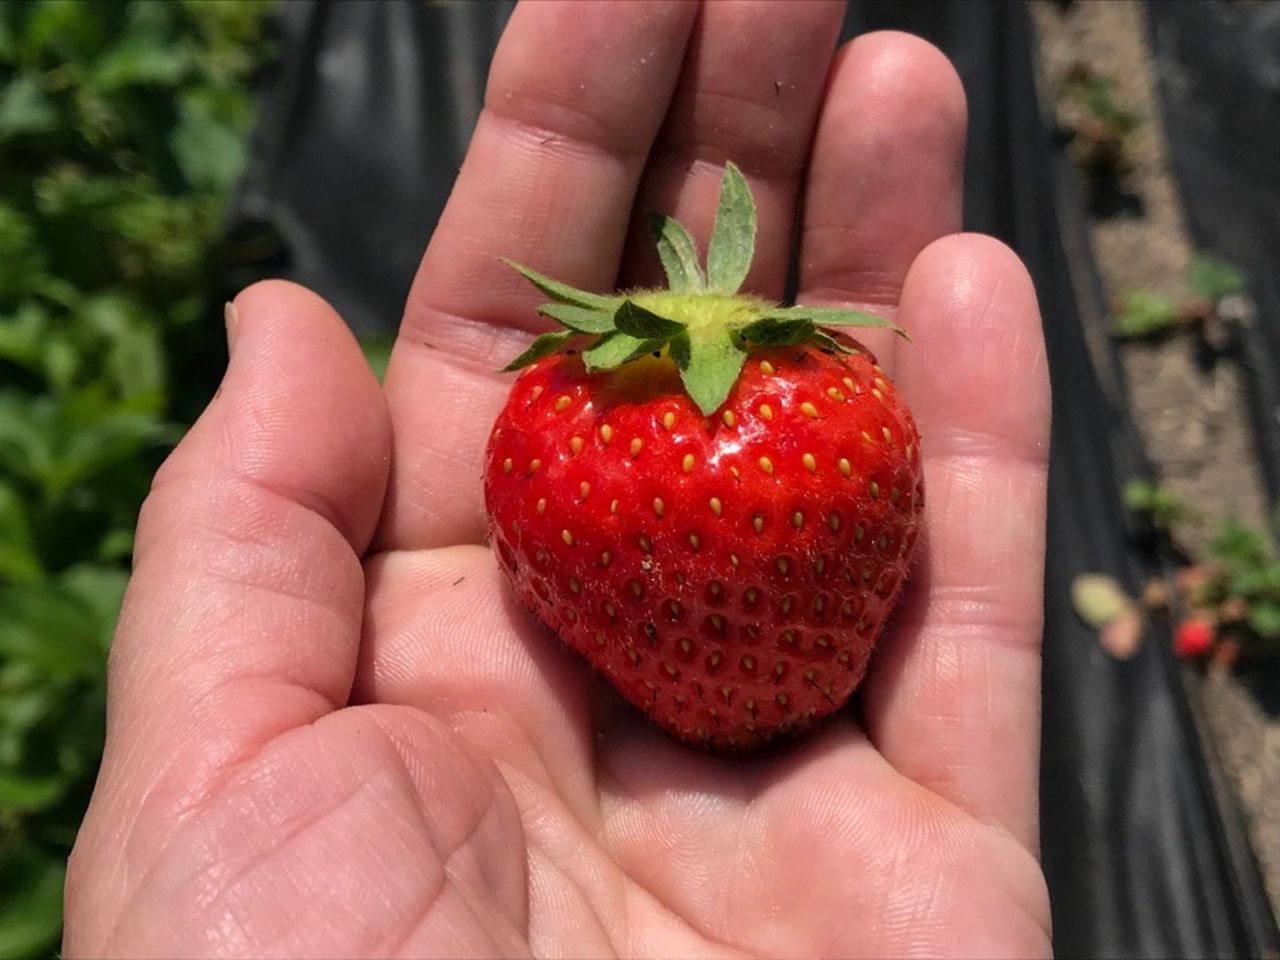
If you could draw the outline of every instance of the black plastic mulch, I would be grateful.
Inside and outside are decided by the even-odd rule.
[[[1003,238],[1025,259],[1040,292],[1055,398],[1050,486],[1041,799],[1043,859],[1053,902],[1055,947],[1062,956],[1255,956],[1280,953],[1280,941],[1235,809],[1205,753],[1165,637],[1125,664],[1108,659],[1070,610],[1069,581],[1078,571],[1105,570],[1134,586],[1146,575],[1126,545],[1126,517],[1118,494],[1123,481],[1146,467],[1122,397],[1106,397],[1086,351],[1080,320],[1104,309],[1081,210],[1081,190],[1042,118],[1035,88],[1029,18],[1023,5],[992,0],[900,3],[877,0],[851,6],[845,36],[871,28],[902,28],[929,38],[951,56],[965,81],[971,110],[965,225]],[[296,0],[285,7],[282,61],[263,98],[258,131],[232,231],[241,256],[236,283],[269,273],[287,275],[322,292],[360,333],[393,333],[420,254],[447,195],[479,107],[487,64],[511,4],[423,4]]]

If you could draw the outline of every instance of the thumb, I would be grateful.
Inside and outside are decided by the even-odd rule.
[[[389,423],[381,389],[348,329],[327,304],[301,286],[269,281],[249,288],[228,308],[229,366],[217,396],[157,474],[139,522],[134,569],[108,665],[108,743],[88,825],[105,805],[127,824],[144,795],[158,791],[178,807],[196,799],[228,762],[254,752],[275,736],[345,704],[353,677],[361,629],[364,583],[361,560],[380,512],[389,464]]]

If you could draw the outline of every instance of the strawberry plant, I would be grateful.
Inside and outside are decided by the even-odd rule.
[[[242,165],[251,107],[245,85],[262,56],[265,3],[19,0],[0,5],[0,956],[47,954],[60,932],[63,865],[91,790],[102,744],[105,656],[126,579],[136,513],[156,464],[212,391],[222,347],[211,285],[227,199]]]
[[[907,407],[873,357],[844,333],[853,327],[893,325],[867,313],[823,307],[783,306],[740,293],[754,251],[755,209],[744,179],[732,164],[726,167],[704,271],[690,235],[670,218],[656,216],[651,224],[671,288],[604,295],[575,290],[523,267],[516,267],[552,301],[539,309],[564,329],[542,335],[509,369],[526,368],[493,429],[484,473],[490,537],[504,571],[527,606],[659,726],[679,738],[725,750],[755,746],[781,732],[800,731],[844,703],[863,677],[875,642],[901,593],[917,538],[924,497],[918,433]]]
[[[1236,267],[1210,255],[1201,252],[1192,258],[1186,269],[1186,282],[1191,295],[1181,300],[1160,292],[1139,288],[1122,291],[1118,298],[1112,332],[1119,339],[1156,339],[1184,330],[1193,330],[1204,335],[1209,342],[1221,345],[1226,341],[1225,331],[1231,324],[1249,320],[1252,314],[1252,305],[1245,295],[1246,285],[1244,276]]]

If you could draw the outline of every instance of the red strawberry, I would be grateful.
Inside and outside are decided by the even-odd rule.
[[[728,165],[705,279],[688,236],[674,221],[656,217],[653,225],[673,289],[606,297],[574,290],[520,267],[555,303],[540,310],[571,329],[542,337],[515,365],[533,365],[516,383],[492,433],[484,478],[491,540],[520,598],[571,647],[584,655],[623,695],[676,737],[722,748],[743,748],[804,726],[842,706],[862,679],[877,638],[899,597],[916,541],[923,502],[919,438],[910,413],[870,353],[818,331],[816,326],[889,325],[884,320],[848,311],[775,305],[735,294],[750,261],[755,211],[740,173]],[[602,337],[584,353],[552,352],[581,331]]]
[[[1175,655],[1184,659],[1200,659],[1210,652],[1214,644],[1215,636],[1215,626],[1207,620],[1193,617],[1182,622],[1176,629],[1173,643]]]

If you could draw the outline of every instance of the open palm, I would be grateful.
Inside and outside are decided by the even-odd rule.
[[[1035,851],[1041,565],[1048,396],[1035,294],[1019,261],[999,243],[959,231],[965,103],[956,75],[936,49],[903,34],[868,34],[831,56],[843,9],[837,4],[642,3],[521,4],[494,59],[485,109],[443,219],[424,258],[382,391],[338,318],[313,294],[283,283],[260,284],[241,294],[229,315],[232,361],[218,396],[159,474],[139,527],[136,568],[112,655],[108,742],[100,782],[70,865],[65,950],[68,955],[499,955],[1033,955],[1049,951],[1047,898]],[[719,759],[671,741],[642,720],[514,604],[482,539],[480,454],[510,381],[491,372],[526,346],[537,296],[496,260],[503,254],[587,289],[654,283],[659,263],[643,249],[643,212],[675,214],[706,244],[724,160],[740,165],[757,197],[762,237],[748,289],[780,298],[798,221],[799,298],[893,313],[915,342],[865,337],[907,396],[922,428],[929,498],[918,570],[857,702],[806,741],[755,759]]]

